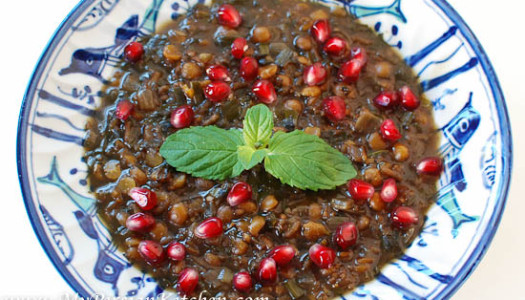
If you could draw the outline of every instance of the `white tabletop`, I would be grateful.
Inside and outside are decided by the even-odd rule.
[[[0,22],[2,30],[0,52],[0,108],[4,113],[0,118],[1,130],[4,141],[0,152],[1,170],[0,205],[0,258],[2,262],[0,274],[0,299],[10,296],[19,299],[64,299],[62,295],[74,293],[53,266],[42,249],[29,223],[18,185],[15,152],[16,126],[21,102],[30,76],[45,46],[59,24],[76,4],[78,0],[33,0],[19,1],[11,0],[2,2],[0,13]],[[522,230],[525,210],[525,184],[519,181],[525,174],[525,160],[520,154],[525,148],[525,86],[525,44],[523,36],[523,23],[519,22],[525,10],[525,2],[514,0],[448,0],[463,17],[480,40],[493,64],[498,75],[506,98],[510,114],[514,140],[514,164],[511,189],[506,210],[496,237],[483,260],[461,289],[453,296],[452,300],[486,300],[501,299],[524,300],[523,287],[525,283],[525,260],[520,256],[525,254],[525,236]]]

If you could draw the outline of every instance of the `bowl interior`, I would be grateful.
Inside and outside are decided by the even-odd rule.
[[[422,86],[432,103],[436,121],[442,135],[440,151],[445,160],[446,169],[441,178],[437,203],[430,209],[424,230],[404,255],[384,268],[378,278],[345,295],[342,299],[441,299],[449,297],[476,265],[493,236],[503,209],[510,177],[511,155],[510,129],[503,99],[496,77],[480,45],[463,21],[443,0],[360,0],[352,1],[318,0],[327,5],[340,5],[382,34],[385,40],[399,51],[420,77]],[[143,298],[157,295],[163,292],[151,278],[132,267],[112,243],[109,235],[96,214],[94,197],[88,193],[86,167],[82,159],[83,126],[100,99],[99,91],[105,79],[110,78],[126,44],[141,35],[152,33],[160,25],[185,12],[199,0],[131,0],[127,1],[105,0],[85,0],[75,9],[59,29],[46,50],[30,83],[22,109],[19,127],[18,152],[19,167],[22,189],[30,218],[44,248],[62,275],[81,296],[87,297],[95,294]]]

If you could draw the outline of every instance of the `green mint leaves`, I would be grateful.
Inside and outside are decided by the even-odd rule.
[[[227,130],[212,126],[187,128],[169,136],[160,149],[160,153],[168,163],[179,171],[206,179],[219,180],[238,176],[242,171],[250,169],[264,161],[265,170],[285,184],[302,189],[308,189],[316,191],[320,189],[332,189],[343,184],[358,174],[349,159],[317,136],[310,135],[298,130],[288,133],[278,132],[272,135],[274,125],[272,113],[267,106],[260,104],[249,109],[246,114],[242,130],[233,129]]]

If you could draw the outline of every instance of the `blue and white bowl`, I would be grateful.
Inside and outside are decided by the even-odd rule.
[[[440,180],[438,203],[431,208],[423,231],[403,257],[390,263],[376,279],[341,297],[345,299],[447,299],[462,283],[481,259],[496,230],[505,204],[511,171],[511,133],[504,100],[496,76],[481,46],[465,23],[444,0],[318,0],[328,5],[341,5],[384,36],[385,40],[399,51],[420,76],[422,87],[433,104],[436,121],[442,133],[441,152],[445,160],[446,169]],[[46,252],[64,278],[83,297],[98,295],[142,298],[155,296],[163,292],[151,277],[134,268],[116,248],[96,213],[94,196],[90,194],[86,179],[86,166],[82,159],[83,126],[97,105],[104,80],[110,78],[126,44],[139,36],[154,32],[159,25],[187,11],[198,0],[83,0],[58,29],[45,52],[31,80],[20,115],[18,142],[18,165],[23,195],[34,228]]]

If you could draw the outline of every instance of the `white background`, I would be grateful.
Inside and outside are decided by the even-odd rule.
[[[17,120],[22,99],[30,76],[45,46],[58,26],[76,4],[77,0],[11,0],[2,2],[0,13],[1,42],[0,49],[0,130],[1,134],[0,151],[0,253],[0,298],[7,296],[43,296],[57,298],[73,292],[55,269],[40,246],[27,217],[18,184],[15,148]],[[496,237],[481,263],[461,289],[453,296],[452,300],[486,300],[501,299],[524,300],[525,270],[525,237],[524,233],[525,185],[522,181],[525,176],[525,159],[521,155],[525,149],[525,43],[523,22],[519,22],[525,11],[525,1],[513,0],[490,1],[486,0],[450,0],[451,5],[463,16],[483,45],[499,77],[509,109],[514,139],[514,164],[511,189],[506,210]]]

